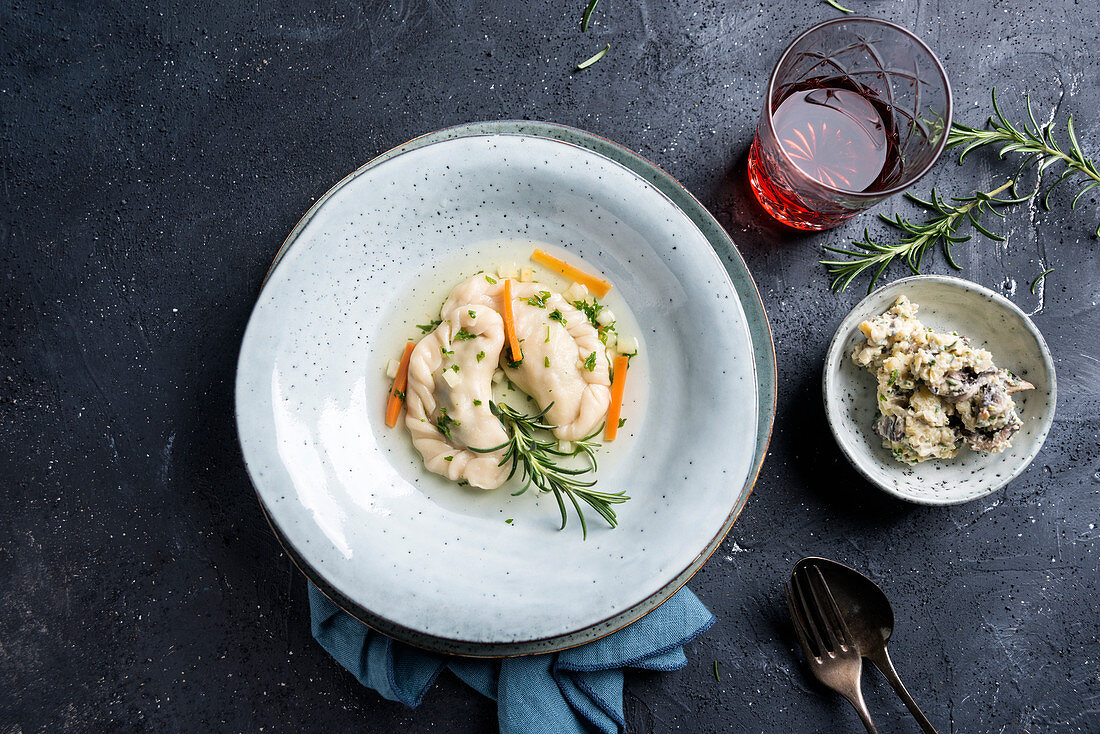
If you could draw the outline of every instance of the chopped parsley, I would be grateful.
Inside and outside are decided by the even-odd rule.
[[[893,369],[890,374],[890,378],[888,383],[888,387],[892,387],[897,380],[899,373],[898,369]]]
[[[473,310],[468,310],[467,312],[470,318],[472,319],[476,319],[477,317],[477,313]]]
[[[602,327],[597,320],[598,314],[605,307],[594,300],[590,303],[582,300],[579,300],[572,303],[572,305],[586,315],[591,325],[598,329]]]
[[[473,405],[476,406],[480,406],[483,404],[481,400],[477,399],[473,399]]]
[[[544,341],[545,343],[549,343],[551,339],[550,325],[548,323],[546,326],[546,337]]]
[[[594,350],[584,361],[584,368],[591,372],[595,370],[596,364],[596,353]]]
[[[417,328],[421,330],[423,333],[427,333],[433,330],[442,323],[440,319],[436,319],[427,324],[417,325]]]
[[[535,307],[546,308],[547,301],[552,294],[548,291],[539,291],[535,296],[525,299],[528,304]]]
[[[621,417],[618,421],[618,427],[621,427],[620,428],[624,426],[627,420],[628,419],[622,418]]]
[[[477,362],[479,363],[483,360],[485,356],[485,352],[483,351],[479,351],[479,352],[476,356]]]
[[[497,280],[486,274],[484,277],[486,281],[490,284],[496,284]]]
[[[406,393],[399,390],[394,390],[393,395],[400,400],[404,401],[406,398]]]
[[[453,341],[467,341],[476,338],[476,335],[469,332],[462,328],[453,336]]]
[[[507,524],[511,525],[514,521],[514,519],[513,518],[509,518],[505,520],[506,524]]]
[[[460,422],[455,420],[448,415],[446,408],[441,408],[439,417],[436,421],[437,430],[448,439],[452,439],[450,428],[460,426]]]
[[[459,372],[460,368],[458,364],[453,364],[451,367],[452,371],[456,372],[455,373]]]
[[[450,456],[448,456],[444,457],[444,460],[449,462],[453,461],[454,456],[452,455]]]
[[[550,367],[550,360],[548,356],[547,356],[545,357],[544,358],[544,366],[548,368]]]
[[[444,346],[440,346],[441,355],[445,357],[450,356],[454,354],[454,352],[450,350],[447,350]]]
[[[560,322],[563,326],[566,324],[566,320],[563,315],[559,309],[554,309],[549,315],[549,319]]]

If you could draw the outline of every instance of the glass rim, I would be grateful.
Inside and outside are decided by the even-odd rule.
[[[823,21],[802,32],[787,45],[774,66],[767,86],[764,112],[767,126],[772,138],[778,139],[773,123],[772,101],[780,68],[797,44],[809,35],[829,26],[855,22],[889,27],[914,40],[931,58],[943,84],[946,96],[945,133],[938,144],[930,161],[911,178],[890,188],[872,192],[858,192],[837,188],[823,183],[805,173],[790,157],[782,145],[777,146],[782,157],[796,172],[799,177],[831,194],[862,199],[884,199],[904,191],[925,176],[938,161],[946,146],[953,115],[953,95],[948,77],[941,61],[932,49],[912,31],[894,22],[867,16],[850,16]]]

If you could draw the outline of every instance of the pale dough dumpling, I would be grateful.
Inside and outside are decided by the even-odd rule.
[[[564,296],[545,285],[512,281],[513,308],[523,359],[518,366],[509,366],[506,349],[501,361],[508,378],[521,390],[536,400],[541,409],[553,403],[546,416],[548,421],[556,426],[554,433],[561,440],[578,440],[596,431],[605,417],[610,401],[610,371],[604,345],[586,315],[565,301]],[[441,317],[447,319],[461,313],[463,305],[476,304],[500,311],[504,281],[481,273],[468,279],[455,288],[442,308]]]
[[[464,479],[474,486],[485,489],[494,489],[502,485],[508,476],[509,466],[499,466],[504,450],[486,454],[470,451],[468,447],[491,448],[502,444],[509,439],[498,419],[490,412],[489,404],[492,397],[492,376],[497,366],[504,340],[503,322],[498,313],[491,308],[468,304],[446,317],[436,329],[422,338],[411,354],[406,399],[406,423],[416,448],[422,454],[427,469],[456,481]]]

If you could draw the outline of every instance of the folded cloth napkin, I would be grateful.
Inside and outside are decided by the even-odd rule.
[[[665,603],[636,622],[601,639],[557,653],[489,660],[434,654],[405,645],[373,630],[344,612],[310,583],[309,592],[313,636],[330,655],[364,684],[387,698],[415,708],[444,667],[451,670],[456,676],[478,692],[497,701],[501,734],[581,734],[592,731],[610,734],[621,734],[625,729],[623,698],[624,667],[671,672],[687,665],[683,646],[710,627],[716,619],[689,589],[683,587]]]

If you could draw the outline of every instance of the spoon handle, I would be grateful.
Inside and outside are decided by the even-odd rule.
[[[918,723],[925,734],[939,734],[917,705],[915,701],[904,686],[893,665],[885,646],[868,654],[868,658],[880,671],[894,689]]]

